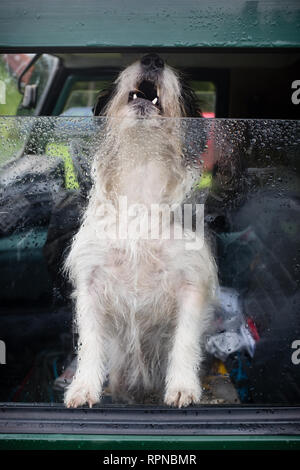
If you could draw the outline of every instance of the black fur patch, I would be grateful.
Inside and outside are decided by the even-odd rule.
[[[182,98],[182,102],[185,113],[187,117],[202,117],[202,114],[198,97],[194,91],[188,84],[184,79],[182,82],[181,80]]]
[[[99,116],[103,115],[106,107],[113,95],[115,90],[115,85],[113,82],[110,86],[105,89],[103,89],[100,93],[97,98],[97,100],[92,110],[94,116]]]

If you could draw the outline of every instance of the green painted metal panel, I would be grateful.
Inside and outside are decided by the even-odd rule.
[[[0,4],[0,45],[1,49],[20,48],[27,51],[38,48],[83,48],[98,49],[130,47],[142,48],[179,47],[259,47],[284,48],[300,46],[300,2],[296,0],[259,0],[255,1],[237,0],[153,0],[149,2],[138,0],[115,1],[107,0],[53,0],[46,2],[35,0],[2,0]]]
[[[25,450],[29,449],[42,450],[66,450],[70,449],[85,450],[197,450],[300,450],[300,436],[133,436],[115,435],[111,436],[107,435],[68,435],[50,434],[46,435],[30,434],[2,434],[0,437],[0,450]]]

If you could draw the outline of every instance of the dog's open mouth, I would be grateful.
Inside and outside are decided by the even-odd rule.
[[[137,87],[137,88],[129,92],[128,102],[131,102],[138,99],[142,99],[150,102],[160,111],[161,111],[161,107],[159,97],[159,91],[155,83],[147,80],[143,80]]]

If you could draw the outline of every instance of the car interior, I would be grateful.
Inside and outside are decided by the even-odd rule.
[[[205,204],[205,228],[210,237],[218,265],[220,284],[220,304],[215,313],[214,330],[207,336],[203,405],[300,405],[300,370],[293,361],[294,341],[300,338],[299,310],[300,258],[300,162],[299,158],[300,142],[299,107],[292,102],[293,84],[299,69],[300,53],[288,49],[271,52],[265,50],[187,51],[162,50],[156,52],[188,81],[199,99],[203,117],[183,119],[186,152],[201,160],[203,170],[197,188],[195,199]],[[11,53],[0,58],[0,72],[10,77],[11,107],[0,119],[0,213],[0,339],[5,343],[5,367],[0,368],[0,401],[7,403],[62,403],[65,389],[72,379],[76,365],[76,329],[73,324],[73,307],[70,286],[62,271],[62,266],[72,238],[78,229],[91,185],[90,171],[92,158],[101,140],[105,118],[93,117],[93,108],[99,92],[107,87],[124,67],[138,59],[147,51],[40,54],[21,78]],[[111,404],[108,381],[103,400],[99,406]],[[30,53],[24,60],[23,70],[35,57]]]

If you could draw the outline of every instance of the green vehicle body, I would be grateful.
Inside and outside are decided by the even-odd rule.
[[[57,0],[42,3],[38,0],[12,0],[0,2],[0,49],[2,53],[22,52],[53,53],[72,52],[91,53],[96,52],[117,53],[122,50],[142,52],[152,50],[188,52],[197,51],[228,53],[260,52],[281,53],[285,51],[300,51],[300,13],[299,2],[291,0],[280,2],[233,0],[226,1],[164,0],[142,3],[138,0],[129,0],[121,4],[106,0],[99,2],[95,0],[64,2]],[[269,431],[267,424],[262,433],[258,428],[248,433],[239,433],[238,423],[234,432],[222,433],[182,435],[179,428],[177,433],[167,434],[147,433],[127,434],[125,425],[120,424],[112,434],[99,433],[45,432],[24,432],[20,424],[20,431],[0,434],[0,449],[50,449],[163,450],[270,449],[300,449],[300,409],[294,409],[293,418],[289,418],[292,424],[293,432],[287,427],[281,431]],[[72,85],[72,76],[66,84],[53,110],[54,115],[61,111],[63,96]],[[60,407],[65,420],[72,420],[72,415]],[[268,412],[273,414],[274,410],[270,405]],[[98,410],[91,410],[94,416]],[[5,412],[10,406],[5,405]]]
[[[1,19],[0,46],[7,50],[72,49],[93,50],[97,49],[108,50],[127,48],[151,49],[166,48],[238,48],[299,48],[299,10],[297,0],[290,0],[282,2],[231,0],[225,2],[213,0],[196,1],[164,0],[141,4],[138,0],[129,0],[124,5],[118,2],[89,0],[83,4],[78,0],[72,1],[72,8],[69,2],[63,3],[57,0],[47,3],[41,3],[37,0],[31,0],[26,3],[16,0],[9,2],[1,2]]]

